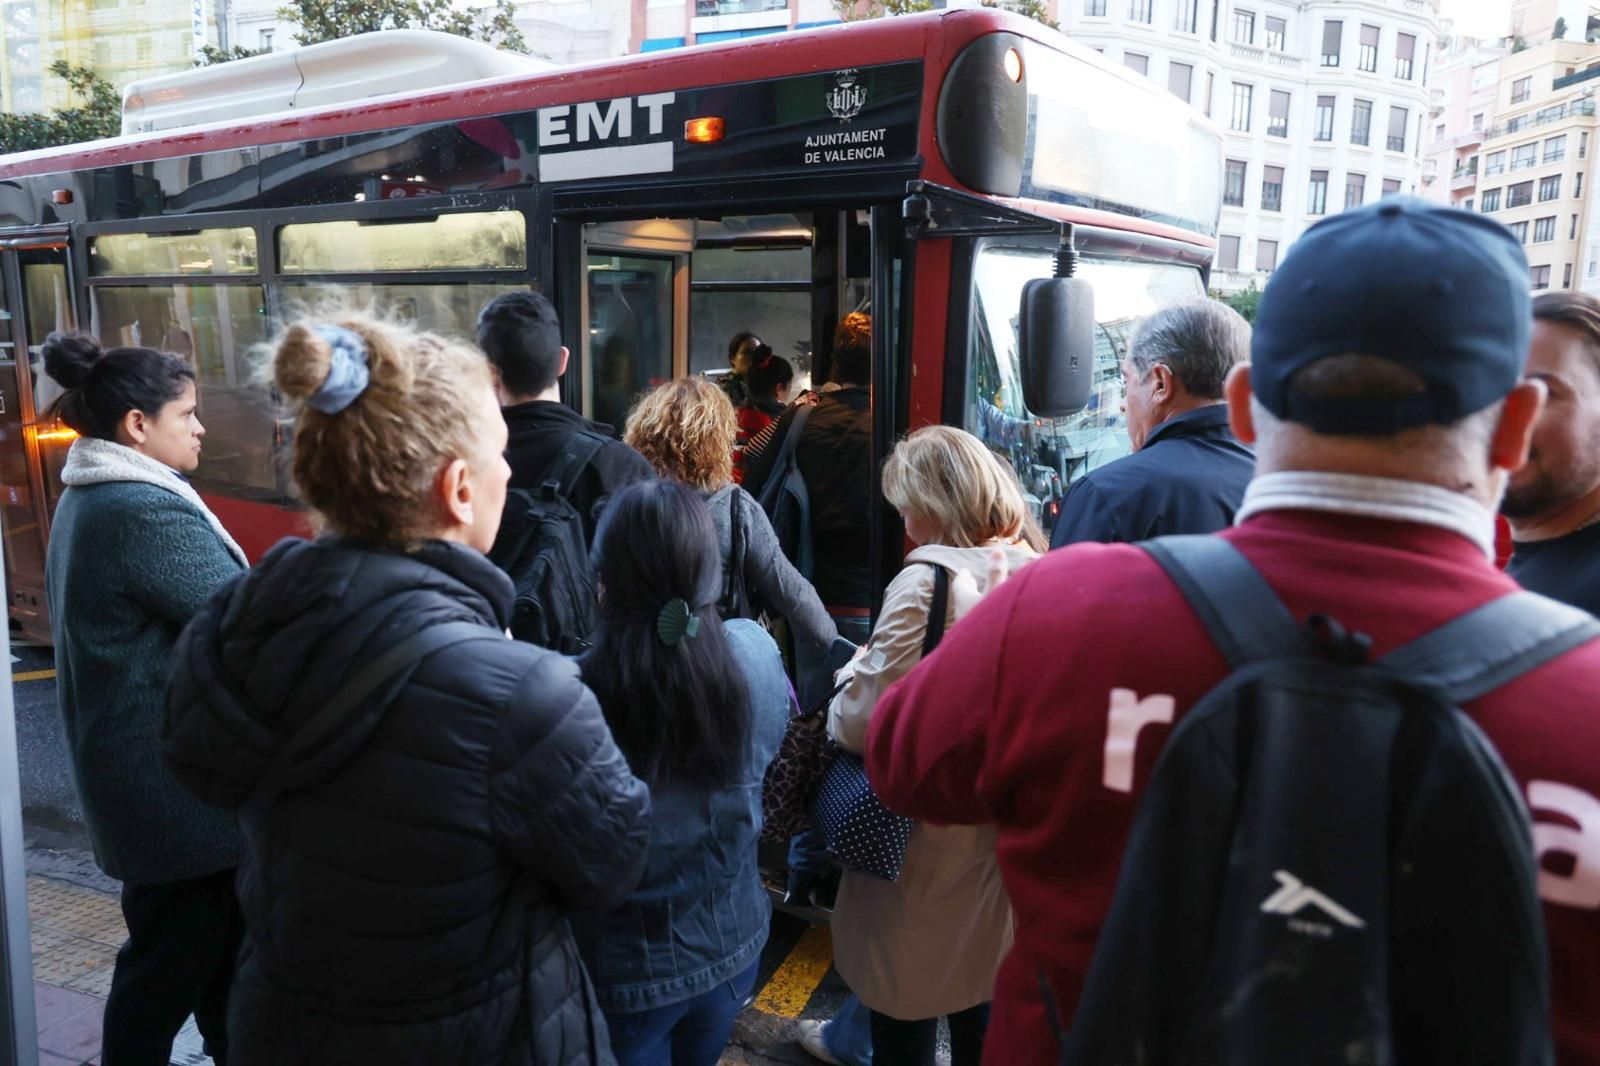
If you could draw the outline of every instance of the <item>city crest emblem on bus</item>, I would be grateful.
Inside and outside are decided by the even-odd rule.
[[[826,103],[833,116],[840,121],[848,121],[858,116],[863,109],[867,100],[867,88],[859,82],[859,75],[857,69],[848,69],[835,73],[836,84],[826,93]]]

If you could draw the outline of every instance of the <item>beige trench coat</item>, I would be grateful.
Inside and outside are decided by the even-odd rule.
[[[853,872],[844,873],[832,919],[834,963],[848,985],[870,1009],[903,1020],[919,1020],[961,1011],[990,1000],[996,972],[1013,939],[1012,913],[995,857],[995,828],[916,824],[899,880],[891,883]],[[953,572],[968,570],[981,590],[987,581],[988,549],[927,545],[914,550],[889,587],[866,653],[837,675],[846,685],[830,706],[829,731],[845,750],[862,753],[871,715],[879,695],[919,663],[933,587],[932,562]],[[1010,573],[1037,557],[1026,546],[1006,547]]]

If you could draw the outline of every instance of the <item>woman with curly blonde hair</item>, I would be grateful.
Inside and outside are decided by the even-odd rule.
[[[646,458],[661,475],[694,487],[705,497],[715,524],[724,571],[724,590],[718,607],[723,617],[754,617],[763,607],[788,620],[796,638],[825,653],[839,635],[815,590],[785,557],[768,518],[756,500],[732,481],[733,451],[737,429],[736,412],[723,390],[702,377],[695,376],[665,383],[643,396],[628,417],[623,440]]]

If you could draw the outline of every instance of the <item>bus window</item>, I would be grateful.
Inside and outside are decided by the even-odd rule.
[[[358,308],[370,307],[426,330],[475,342],[477,317],[484,304],[501,293],[526,287],[525,283],[481,281],[452,283],[382,283],[317,281],[280,285],[276,287],[282,313],[286,319],[302,314],[313,314],[330,305]]]
[[[1093,393],[1085,410],[1061,420],[1034,418],[1023,402],[1018,354],[1017,324],[1022,286],[1029,280],[1052,276],[1054,249],[1004,246],[992,243],[981,246],[975,259],[966,428],[1010,461],[1047,533],[1053,527],[1066,486],[1087,471],[1125,455],[1129,448],[1121,407],[1123,394],[1120,364],[1129,332],[1140,318],[1170,304],[1205,297],[1197,270],[1175,264],[1083,258],[1078,274],[1093,284],[1096,316],[1096,358]]]
[[[638,393],[673,377],[673,327],[674,259],[669,256],[616,255],[601,251],[588,253],[587,287],[593,418],[619,428]]]
[[[283,226],[278,232],[279,270],[286,274],[405,272],[448,270],[525,270],[527,265],[526,223],[523,215],[515,210],[441,215],[418,219],[366,221],[345,220]]]
[[[727,344],[733,336],[746,331],[753,332],[793,365],[798,379],[804,381],[810,370],[812,343],[812,221],[809,215],[775,215],[767,216],[734,216],[696,222],[696,246],[691,259],[690,333],[689,372],[717,375],[727,371]]]
[[[97,277],[132,277],[241,274],[254,274],[258,271],[256,234],[253,228],[242,227],[169,234],[132,233],[99,235],[89,238],[90,274]]]
[[[259,284],[219,285],[168,285],[93,286],[93,330],[105,345],[144,345],[184,356],[196,371],[199,396],[199,415],[207,431],[196,481],[250,490],[252,496],[277,500],[289,495],[277,465],[276,425],[265,390],[252,387],[251,348],[267,340],[269,334],[263,288]]]

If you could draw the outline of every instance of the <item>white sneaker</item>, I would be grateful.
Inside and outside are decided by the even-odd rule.
[[[829,1052],[823,1038],[823,1028],[826,1022],[822,1020],[799,1020],[797,1024],[797,1042],[802,1049],[815,1058],[832,1066],[840,1066],[840,1061]]]

